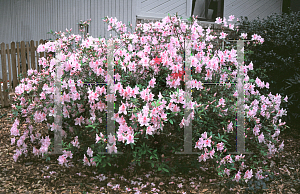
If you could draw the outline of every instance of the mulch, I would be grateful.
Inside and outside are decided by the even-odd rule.
[[[112,189],[112,188],[106,185],[110,182],[114,185],[119,183],[122,191],[124,187],[132,188],[133,186],[129,180],[120,180],[120,175],[112,174],[104,174],[109,178],[99,182],[99,173],[96,175],[91,167],[83,166],[82,162],[73,163],[74,167],[67,168],[58,164],[57,157],[55,157],[49,161],[29,155],[28,157],[16,162],[12,159],[16,146],[11,146],[11,137],[10,132],[13,122],[9,116],[11,113],[11,108],[0,108],[0,115],[0,193],[91,193],[123,193]],[[277,178],[269,184],[269,188],[262,193],[300,193],[300,180],[299,169],[300,157],[299,130],[290,130],[294,127],[280,134],[279,138],[285,142],[284,150],[283,154],[285,157],[280,156],[275,162],[274,170],[281,174]],[[180,189],[188,193],[224,193],[224,189],[220,188],[215,184],[210,183],[211,179],[208,173],[202,174],[201,186],[195,190],[187,185],[184,189]],[[178,189],[177,184],[169,184],[171,179],[158,174],[149,178],[143,177],[147,181],[155,183],[156,187],[160,189],[160,193],[176,193]],[[192,179],[193,174],[181,176],[188,180],[198,182],[199,176],[196,176],[197,180]],[[154,193],[149,186],[142,190],[142,193]],[[240,188],[231,192],[235,192],[243,193],[244,189]],[[135,180],[134,172],[126,175]],[[146,172],[141,170],[138,174],[145,176]],[[164,182],[164,185],[158,186],[160,182]],[[101,187],[103,187],[102,191],[100,192]],[[130,193],[136,193],[132,191]]]

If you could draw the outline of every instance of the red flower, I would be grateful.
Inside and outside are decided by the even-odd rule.
[[[183,76],[185,73],[185,71],[179,71],[179,73],[175,73],[171,74],[171,75],[173,79],[177,79],[179,76],[180,80],[183,80]]]
[[[157,58],[157,55],[156,58],[154,60],[154,64],[159,64],[163,61],[162,60],[161,58]]]

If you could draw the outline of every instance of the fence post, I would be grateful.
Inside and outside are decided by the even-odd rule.
[[[114,93],[115,95],[114,86],[114,60],[113,56],[114,46],[115,44],[113,39],[109,39],[111,40],[108,40],[108,54],[107,61],[108,65],[107,82],[107,91],[108,89],[107,98],[107,135],[112,134],[110,135],[114,135],[115,131],[115,121],[111,121],[114,116]],[[116,153],[110,153],[113,154],[123,154],[123,152],[116,151],[118,152]],[[108,152],[101,152],[98,154],[108,154]],[[107,141],[107,145],[108,147],[108,143]]]
[[[254,154],[250,152],[245,152],[245,132],[244,119],[245,121],[244,112],[244,86],[243,88],[244,76],[242,67],[244,60],[244,54],[242,50],[244,50],[244,41],[242,40],[238,40],[237,43],[237,60],[238,64],[237,85],[236,85],[238,93],[237,106],[237,120],[236,124],[237,128],[237,151],[235,152],[229,152],[229,154]]]
[[[182,152],[177,152],[174,154],[199,154],[199,152],[193,152],[192,149],[192,133],[191,110],[192,107],[190,106],[191,98],[191,58],[190,60],[191,54],[191,40],[186,40],[185,43],[185,92],[185,100],[184,119],[184,151]]]
[[[56,56],[56,75],[54,79],[55,85],[54,83],[55,87],[54,102],[55,102],[54,107],[55,114],[54,138],[54,151],[51,153],[49,154],[63,154],[62,149],[62,138],[61,134],[62,126],[62,113],[61,108],[62,110],[61,101],[62,100],[61,93],[61,77],[63,69],[62,69],[60,61],[61,61],[61,50],[59,42],[57,40]]]

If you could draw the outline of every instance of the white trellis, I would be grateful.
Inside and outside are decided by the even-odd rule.
[[[237,121],[236,125],[237,129],[237,152],[233,152],[229,154],[253,154],[251,153],[245,153],[245,139],[244,135],[245,131],[244,124],[244,94],[243,83],[244,77],[243,72],[240,67],[242,66],[244,58],[243,50],[244,50],[244,40],[237,40],[237,48],[238,66],[237,83],[236,85],[238,93],[237,108]],[[62,127],[61,94],[61,74],[62,70],[60,66],[60,49],[58,49],[56,54],[57,64],[57,68],[55,82],[55,122],[56,128],[54,136],[55,136],[55,147],[53,154],[62,154],[62,148],[61,141],[62,143],[61,131]],[[111,39],[109,42],[108,65],[108,75],[107,79],[108,85],[108,94],[107,96],[109,100],[107,101],[108,105],[107,112],[107,134],[115,134],[115,123],[112,119],[114,116],[114,100],[113,102],[114,94],[113,90],[114,84],[114,71],[113,52],[115,43]],[[197,152],[192,152],[192,126],[188,124],[191,121],[190,117],[188,122],[188,117],[191,112],[191,107],[186,106],[184,116],[185,123],[184,128],[184,152],[176,152],[176,154],[200,154]],[[185,72],[186,72],[185,79],[185,91],[191,91],[191,86],[189,81],[191,80],[191,62],[190,58],[191,54],[191,41],[187,40],[185,43],[185,51],[186,55]],[[186,92],[185,96],[186,104],[189,104],[191,97],[191,92]],[[109,154],[106,152],[101,152],[101,154]],[[117,152],[116,154],[124,154],[121,152]],[[208,84],[214,84],[213,82]]]
[[[243,85],[244,77],[243,71],[241,68],[243,64],[244,60],[244,40],[237,40],[237,63],[238,61],[237,81],[236,88],[238,93],[237,106],[237,119],[236,123],[237,135],[237,147],[236,152],[230,152],[230,154],[253,154],[250,152],[245,152],[245,135],[244,137],[245,132],[244,119],[245,119],[244,114],[244,83]],[[177,152],[174,154],[199,154],[199,152],[192,152],[192,126],[188,124],[192,121],[190,117],[188,122],[188,117],[191,112],[191,107],[186,105],[185,109],[184,120],[185,121],[184,126],[184,147],[183,152]],[[185,98],[186,104],[189,104],[191,100],[191,87],[188,83],[191,79],[191,62],[190,58],[191,54],[191,41],[187,40],[185,43],[186,53],[187,58],[185,64],[185,70],[186,74],[185,83],[185,89],[186,93]],[[211,84],[218,84],[216,83],[208,83]]]

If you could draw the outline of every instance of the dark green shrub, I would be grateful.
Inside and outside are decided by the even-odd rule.
[[[246,18],[242,18],[240,22],[240,32],[248,32],[248,34],[259,34],[264,39],[264,43],[251,48],[253,52],[252,55],[248,53],[246,58],[247,62],[253,61],[255,73],[249,72],[249,77],[253,79],[257,77],[261,78],[262,81],[269,82],[270,86],[269,92],[273,94],[279,93],[282,96],[288,96],[288,102],[287,106],[283,106],[283,108],[287,109],[288,114],[283,120],[287,122],[288,126],[293,125],[297,126],[297,119],[299,122],[300,116],[300,110],[299,85],[300,81],[298,76],[296,75],[300,73],[300,65],[299,61],[300,55],[300,13],[292,13],[288,14],[285,13],[281,15],[275,14],[271,15],[267,19],[250,21]],[[262,94],[269,94],[259,90]]]

